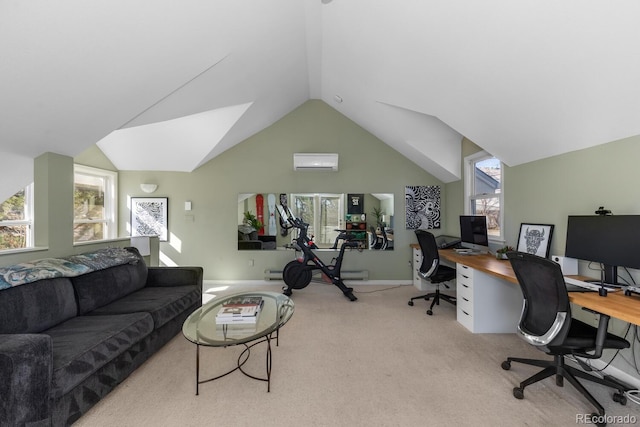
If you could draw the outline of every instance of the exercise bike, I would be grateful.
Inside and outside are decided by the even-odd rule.
[[[298,235],[294,240],[293,248],[302,252],[302,256],[295,259],[286,264],[283,270],[283,279],[286,285],[282,290],[285,295],[290,296],[293,289],[302,289],[310,284],[314,270],[319,270],[336,286],[342,291],[344,295],[352,301],[356,301],[357,297],[353,296],[353,288],[347,287],[341,279],[341,269],[344,253],[347,248],[359,248],[359,242],[353,241],[354,235],[341,230],[334,243],[335,248],[339,240],[343,241],[340,247],[339,255],[334,259],[335,263],[331,265],[324,264],[312,250],[318,248],[311,237],[307,234],[309,225],[293,215],[289,207],[280,205],[278,209],[280,216],[280,224],[284,229],[298,228]]]

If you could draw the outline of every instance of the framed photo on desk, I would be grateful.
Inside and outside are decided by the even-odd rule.
[[[554,227],[554,225],[548,224],[541,224],[521,223],[518,240],[517,251],[524,252],[548,258],[550,249],[550,245]]]

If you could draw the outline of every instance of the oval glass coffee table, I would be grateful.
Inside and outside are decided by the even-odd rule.
[[[271,341],[275,337],[277,347],[279,330],[292,317],[294,310],[294,303],[287,295],[272,292],[242,292],[218,298],[204,305],[195,311],[185,320],[182,330],[184,337],[196,345],[196,395],[199,395],[199,385],[228,375],[239,369],[244,375],[254,379],[267,382],[267,391],[270,392],[270,384],[272,360]],[[229,347],[243,344],[245,348],[237,358],[237,366],[225,373],[212,378],[201,380],[199,371],[200,359],[199,355],[200,346],[215,347]],[[225,303],[231,299],[239,297],[261,297],[264,302],[255,323],[240,323],[222,324],[216,323],[216,315]],[[258,377],[245,372],[242,367],[248,359],[252,347],[265,341],[267,346],[266,359],[266,377]]]

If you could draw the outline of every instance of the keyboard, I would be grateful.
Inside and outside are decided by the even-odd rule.
[[[465,248],[457,248],[459,249],[454,249],[454,250],[457,254],[464,255],[478,255],[482,252],[476,250]]]
[[[587,282],[568,277],[564,276],[565,284],[573,286],[590,291],[598,292],[601,287],[599,284]],[[619,290],[619,288],[608,286],[604,286],[607,291],[612,291]],[[568,285],[568,290],[570,287]]]

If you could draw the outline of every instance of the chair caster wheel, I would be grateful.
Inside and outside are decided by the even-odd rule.
[[[523,389],[519,387],[515,387],[513,390],[513,396],[518,399],[523,399],[524,397],[524,391]]]
[[[506,361],[502,362],[501,366],[503,370],[510,370],[511,368],[511,363],[509,361]]]
[[[627,397],[622,393],[614,393],[612,398],[613,400],[614,401],[619,403],[624,406],[627,404]]]
[[[428,310],[427,309],[426,314],[431,315],[433,314],[432,310]]]
[[[409,306],[413,306],[414,305],[413,301],[409,301],[408,304]]]

